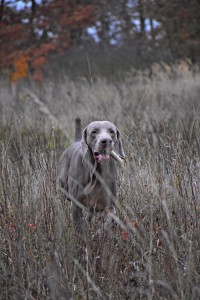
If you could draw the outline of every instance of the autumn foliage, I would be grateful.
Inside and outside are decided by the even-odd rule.
[[[61,1],[45,1],[38,5],[35,1],[31,1],[32,6],[30,8],[24,4],[21,9],[16,9],[17,5],[12,7],[6,6],[6,2],[2,1],[1,5],[0,26],[0,38],[1,42],[0,59],[0,66],[4,68],[10,68],[11,72],[11,80],[15,82],[20,79],[25,78],[30,74],[37,80],[43,80],[43,67],[48,58],[51,53],[62,53],[74,43],[74,35],[79,34],[92,19],[93,15],[93,9],[91,5],[87,5],[81,4],[81,1],[72,1],[65,0]],[[17,1],[13,1],[13,4],[17,4]]]
[[[25,54],[21,53],[17,59],[15,60],[14,65],[14,69],[11,75],[11,78],[12,82],[15,82],[20,79],[25,78],[27,77],[29,72],[28,65],[27,56]]]
[[[108,46],[117,49],[123,49],[124,46],[129,46],[131,49],[129,56],[133,56],[132,47],[137,48],[136,55],[142,53],[141,55],[146,59],[148,52],[150,56],[149,62],[163,60],[163,56],[172,61],[182,59],[188,58],[193,62],[200,62],[200,2],[197,0],[189,1],[185,1],[183,6],[182,1],[174,0],[165,1],[139,0],[135,1],[125,0],[121,1],[117,0],[108,1],[104,0],[26,0],[19,1],[15,0],[2,0],[0,3],[0,68],[5,68],[11,70],[11,79],[15,81],[24,77],[22,70],[17,65],[25,64],[22,60],[22,56],[26,62],[27,73],[33,78],[37,80],[42,80],[44,71],[44,66],[46,62],[51,60],[52,56],[57,57],[65,54],[67,49],[74,45],[80,44],[85,45],[89,41],[99,46],[100,51]],[[159,55],[159,49],[162,56]],[[151,59],[152,55],[155,59]]]

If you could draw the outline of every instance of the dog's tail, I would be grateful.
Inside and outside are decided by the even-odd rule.
[[[82,136],[81,131],[81,120],[78,116],[75,120],[75,142],[81,140]]]

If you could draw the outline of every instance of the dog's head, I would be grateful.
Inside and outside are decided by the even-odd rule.
[[[82,137],[82,144],[84,156],[86,154],[87,150],[91,151],[92,154],[94,159],[99,162],[104,160],[108,160],[112,156],[113,150],[120,158],[124,159],[126,157],[125,156],[121,139],[120,131],[118,129],[114,124],[108,121],[96,121],[91,123],[83,130]]]

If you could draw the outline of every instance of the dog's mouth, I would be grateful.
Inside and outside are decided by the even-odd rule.
[[[101,153],[97,151],[94,151],[93,154],[95,160],[100,161],[108,160],[110,157],[110,155],[105,152],[106,153]]]

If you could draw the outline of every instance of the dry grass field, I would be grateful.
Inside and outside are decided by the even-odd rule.
[[[83,78],[74,81],[64,77],[53,81],[47,80],[39,86],[31,82],[12,87],[2,79],[0,83],[0,107],[1,111],[0,126],[0,299],[28,299],[32,300],[57,299],[177,299],[192,300],[200,299],[200,113],[200,75],[198,71],[186,70],[178,65],[171,70],[166,67],[161,69],[155,66],[150,76],[138,72],[127,74],[126,79],[121,82],[109,82],[102,78],[87,81]],[[117,216],[124,225],[114,224],[110,230],[93,242],[92,235],[101,223],[97,214],[88,231],[88,239],[86,243],[81,242],[73,230],[70,219],[70,204],[65,202],[56,180],[56,164],[63,150],[73,141],[75,116],[80,116],[84,126],[96,119],[107,119],[115,123],[121,129],[127,160],[124,170],[118,169],[118,183]]]

